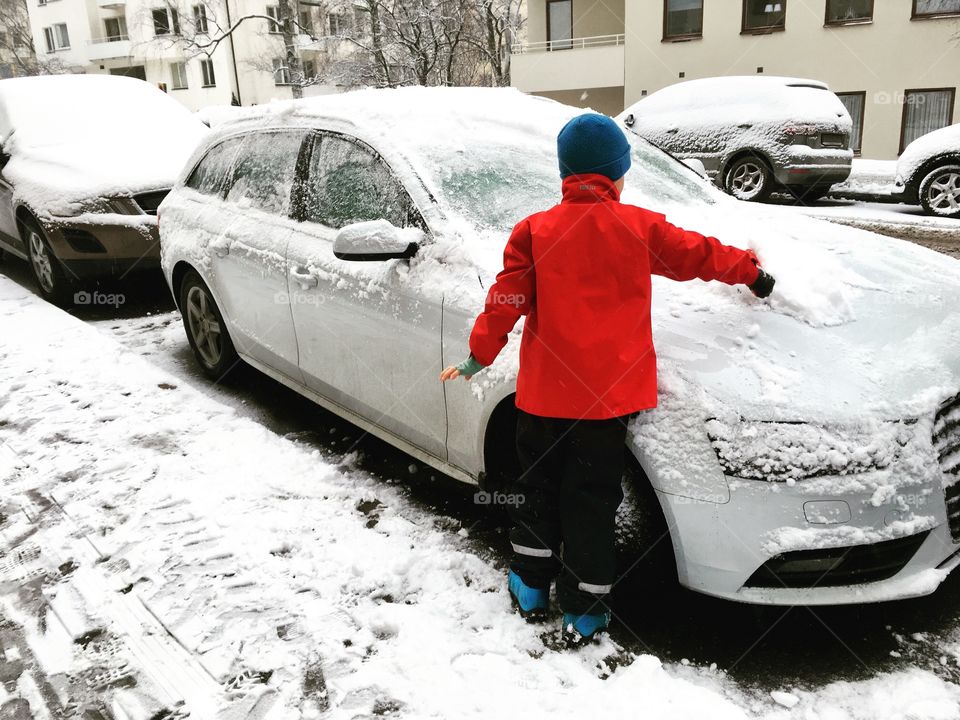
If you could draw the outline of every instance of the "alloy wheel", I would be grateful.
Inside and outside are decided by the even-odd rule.
[[[930,184],[927,190],[927,201],[930,207],[935,213],[949,215],[960,212],[960,170],[951,169],[936,176]]]
[[[732,193],[737,198],[748,200],[758,195],[764,188],[765,180],[763,168],[753,161],[744,161],[731,172],[730,185]]]
[[[213,302],[203,287],[194,286],[189,289],[187,297],[186,312],[188,325],[198,353],[205,364],[209,367],[214,367],[219,363],[223,350],[220,322],[213,308]]]
[[[43,290],[48,293],[52,293],[54,288],[54,276],[52,260],[47,250],[45,242],[38,232],[34,230],[29,230],[29,238],[28,236],[30,260],[35,274]]]

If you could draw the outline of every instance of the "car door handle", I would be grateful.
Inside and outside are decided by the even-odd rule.
[[[289,273],[292,279],[304,288],[316,287],[319,283],[318,277],[313,273],[303,268],[296,268]]]
[[[738,125],[738,128],[743,129],[749,129],[753,127],[753,123],[743,123]]]
[[[669,134],[675,134],[678,132],[678,128],[671,128],[666,131],[668,135]]]

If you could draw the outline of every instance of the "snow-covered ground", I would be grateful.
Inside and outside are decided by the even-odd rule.
[[[831,196],[838,197],[866,197],[870,196],[882,198],[891,195],[894,190],[893,186],[896,174],[897,161],[890,161],[855,158],[852,162],[851,174],[845,182],[836,184],[831,189]]]
[[[529,626],[510,613],[501,567],[478,550],[459,523],[425,513],[393,484],[359,469],[352,453],[330,459],[309,446],[279,435],[226,402],[215,387],[196,388],[177,373],[172,314],[156,319],[161,332],[136,353],[95,328],[44,303],[22,286],[0,277],[0,378],[0,643],[1,707],[22,696],[36,717],[59,717],[70,704],[102,704],[103,717],[151,718],[182,703],[176,717],[269,718],[328,717],[495,718],[622,717],[638,711],[651,718],[960,718],[960,688],[929,670],[906,667],[861,681],[836,681],[810,690],[777,685],[775,668],[770,691],[742,688],[720,669],[662,662],[655,656],[627,651],[611,640],[577,652],[556,651],[550,642],[555,628]],[[952,649],[940,661],[957,664]],[[3,673],[23,662],[23,673]]]

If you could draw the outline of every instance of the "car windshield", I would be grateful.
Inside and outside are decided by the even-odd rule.
[[[508,232],[518,221],[535,212],[547,209],[560,201],[561,184],[557,164],[554,137],[530,138],[526,145],[465,142],[454,151],[434,145],[422,149],[438,187],[441,204],[470,223],[482,232]],[[715,202],[710,189],[689,169],[667,154],[639,138],[631,137],[633,159],[632,166],[626,177],[625,201],[652,207],[673,204],[684,205]]]

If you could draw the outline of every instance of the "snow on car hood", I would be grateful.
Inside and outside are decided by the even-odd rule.
[[[39,213],[58,215],[75,214],[84,201],[100,197],[122,196],[172,186],[185,163],[208,129],[183,106],[148,83],[121,76],[48,76],[0,81],[0,141],[10,160],[2,173],[13,185],[17,196]],[[64,106],[79,109],[73,114],[62,113]]]
[[[960,122],[923,135],[910,143],[901,155],[897,163],[897,175],[907,182],[922,164],[939,155],[950,152],[960,155]]]

